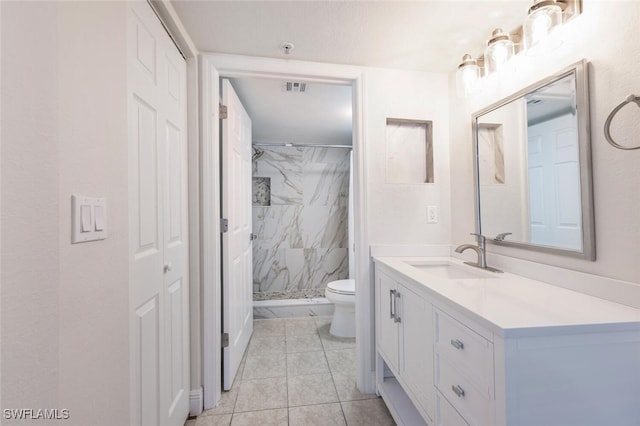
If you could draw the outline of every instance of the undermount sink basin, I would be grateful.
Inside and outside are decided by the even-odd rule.
[[[498,278],[491,273],[480,269],[475,270],[470,267],[469,268],[447,263],[429,263],[407,262],[408,265],[431,274],[444,278],[451,279],[475,279]]]

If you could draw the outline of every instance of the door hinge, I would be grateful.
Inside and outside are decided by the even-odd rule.
[[[220,226],[221,230],[221,233],[225,233],[228,232],[228,223],[229,225],[228,219],[225,218],[221,218]]]
[[[229,346],[229,334],[227,333],[222,333],[222,339],[221,344],[222,348],[225,348]]]
[[[219,118],[222,119],[227,119],[228,115],[228,112],[227,107],[228,106],[220,104],[222,105],[219,105]]]

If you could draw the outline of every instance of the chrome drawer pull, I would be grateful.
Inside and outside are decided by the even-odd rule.
[[[399,323],[401,322],[401,318],[398,313],[397,310],[397,303],[399,299],[400,301],[401,294],[398,292],[397,291],[395,295],[394,312],[395,316],[394,321],[395,323]]]
[[[452,346],[459,350],[462,350],[464,347],[464,343],[459,340],[453,340],[453,338],[450,342]]]
[[[452,385],[452,391],[459,397],[464,397],[465,393],[463,388],[462,388],[458,385]]]
[[[395,306],[395,298],[396,290],[394,289],[392,289],[388,292],[390,292],[389,301],[390,299],[390,319],[394,319],[395,321],[395,314],[394,310]]]

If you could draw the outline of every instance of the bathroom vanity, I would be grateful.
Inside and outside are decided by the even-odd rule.
[[[398,424],[452,426],[534,426],[640,425],[640,310],[509,273],[493,273],[469,266],[455,258],[420,258],[376,257],[375,266],[377,388]]]

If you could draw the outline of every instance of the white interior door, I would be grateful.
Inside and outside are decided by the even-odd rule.
[[[580,183],[578,140],[575,125],[575,117],[569,114],[528,127],[529,186],[530,202],[530,219],[531,241],[538,244],[576,249],[582,249]]]
[[[186,64],[148,4],[141,2],[131,4],[128,26],[129,177],[130,244],[131,346],[131,382],[132,424],[155,426],[182,426],[189,412],[189,310],[187,264],[188,249],[186,143]]]
[[[223,332],[228,334],[228,344],[223,350],[223,389],[230,389],[253,330],[252,291],[252,247],[251,234],[252,230],[251,165],[251,121],[229,81],[222,79],[222,102],[227,108],[227,118],[222,120],[222,217],[228,220],[228,230],[222,235],[223,271],[222,289],[223,295]]]

